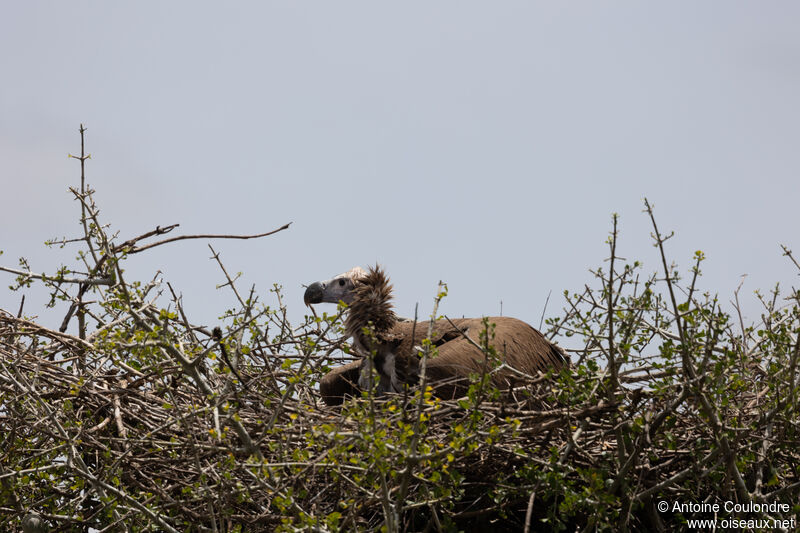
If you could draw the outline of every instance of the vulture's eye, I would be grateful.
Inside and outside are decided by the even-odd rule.
[[[344,279],[340,279],[339,282],[339,286],[343,286],[342,287],[345,285],[345,281]]]

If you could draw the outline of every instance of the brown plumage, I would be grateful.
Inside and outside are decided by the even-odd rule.
[[[388,392],[400,392],[403,383],[411,382],[415,377],[417,369],[415,360],[407,357],[398,359],[395,354],[396,348],[403,339],[393,331],[398,321],[391,304],[392,286],[382,269],[376,266],[354,280],[352,298],[345,323],[346,334],[353,339],[353,347],[355,352],[364,358],[359,363],[358,387],[365,390],[372,386],[372,366],[377,369],[379,377],[376,391],[380,394]]]
[[[352,293],[354,297],[348,309],[348,313],[345,323],[345,329],[348,336],[360,340],[364,338],[364,328],[371,327],[376,338],[381,341],[391,340],[393,337],[391,332],[398,321],[391,304],[392,294],[392,286],[384,272],[377,266],[370,268],[364,276],[356,279]]]
[[[346,331],[353,339],[354,350],[364,359],[334,369],[320,380],[320,393],[327,404],[340,404],[345,395],[356,395],[370,386],[371,372],[369,365],[373,364],[380,378],[377,388],[377,393],[400,392],[404,383],[413,384],[418,381],[419,347],[427,334],[429,322],[398,321],[391,306],[392,288],[384,272],[377,266],[353,279],[352,288],[344,297],[339,291],[337,297],[351,300],[345,324]],[[431,341],[439,353],[426,361],[426,374],[438,397],[449,399],[463,395],[469,385],[469,375],[492,369],[486,366],[484,352],[474,344],[481,345],[481,334],[486,328],[482,318],[448,319],[435,320]],[[568,358],[563,350],[550,342],[538,331],[523,321],[507,317],[489,317],[488,322],[494,325],[488,344],[494,347],[501,362],[525,374],[532,376],[569,365]],[[492,380],[498,387],[507,387],[513,380],[513,371],[504,368],[492,373]],[[315,297],[310,303],[325,302],[324,289],[328,286],[336,286],[329,281],[314,284]],[[372,334],[365,334],[363,327],[372,327]]]

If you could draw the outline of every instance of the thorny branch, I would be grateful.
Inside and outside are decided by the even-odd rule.
[[[259,303],[255,288],[241,292],[216,251],[211,251],[238,306],[213,325],[196,325],[171,284],[163,291],[157,274],[148,284],[129,283],[123,276],[125,256],[186,238],[256,238],[287,229],[252,236],[190,235],[141,244],[178,226],[159,227],[118,244],[101,219],[84,176],[87,155],[81,146],[81,187],[73,191],[81,205],[82,251],[83,271],[62,268],[55,277],[1,266],[23,285],[38,279],[69,304],[61,332],[0,309],[0,530],[16,531],[35,521],[61,530],[192,531],[357,530],[422,531],[506,527],[511,530],[664,530],[681,527],[689,516],[656,510],[656,501],[764,503],[797,502],[800,495],[797,394],[800,353],[800,299],[795,291],[781,306],[777,290],[764,301],[763,321],[750,327],[723,311],[716,298],[702,293],[698,283],[702,254],[698,254],[685,287],[667,258],[666,237],[659,230],[649,201],[645,203],[663,272],[646,277],[620,257],[616,216],[609,244],[609,270],[594,270],[598,287],[567,294],[563,315],[546,320],[547,336],[563,342],[574,356],[572,368],[558,376],[528,376],[517,372],[507,391],[495,390],[485,377],[492,369],[491,323],[477,340],[464,336],[487,354],[486,362],[466,397],[444,402],[432,395],[423,369],[422,386],[396,396],[349,399],[342,407],[325,407],[318,402],[317,384],[346,346],[339,314],[308,317],[292,326],[277,287],[275,309]],[[437,353],[432,345],[423,343],[421,366]],[[76,336],[65,332],[72,315],[81,321]],[[768,511],[751,512],[751,517],[792,518]]]

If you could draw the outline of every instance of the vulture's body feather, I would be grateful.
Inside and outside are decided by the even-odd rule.
[[[482,318],[463,318],[450,321],[443,319],[435,322],[432,341],[439,353],[426,361],[427,378],[435,388],[435,395],[447,400],[464,394],[469,384],[469,374],[480,373],[484,370],[484,353],[465,338],[461,332],[465,332],[471,340],[480,346],[480,333],[486,329]],[[523,321],[508,317],[489,317],[489,323],[495,324],[494,339],[489,342],[495,349],[501,361],[519,371],[532,376],[565,366],[567,359],[561,349],[551,343],[538,331]],[[418,322],[415,328],[413,322],[398,322],[391,332],[403,339],[395,350],[398,378],[407,383],[413,384],[417,382],[418,362],[418,348],[427,334],[429,322]],[[320,381],[320,393],[327,404],[339,404],[346,395],[359,395],[361,390],[358,385],[362,361],[355,361],[332,370]],[[511,371],[501,371],[493,375],[493,381],[499,386],[505,386],[512,375]]]

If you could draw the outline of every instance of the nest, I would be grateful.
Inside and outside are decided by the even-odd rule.
[[[341,347],[341,339],[310,322],[304,330],[254,338],[246,350],[233,346],[235,335],[191,345],[188,331],[177,343],[176,322],[152,308],[139,317],[161,327],[161,333],[141,336],[141,325],[83,340],[4,313],[0,316],[0,439],[3,528],[12,528],[31,511],[56,528],[68,529],[80,525],[111,531],[124,526],[132,530],[201,531],[226,530],[265,531],[300,528],[372,530],[388,523],[401,530],[493,527],[497,530],[546,527],[559,520],[574,527],[592,525],[598,506],[609,517],[646,527],[671,523],[671,515],[653,510],[655,500],[702,501],[701,497],[736,500],[759,493],[765,502],[797,496],[799,449],[787,440],[797,421],[775,416],[764,424],[770,386],[762,381],[754,394],[745,386],[720,412],[724,426],[717,433],[696,394],[670,369],[657,364],[618,373],[620,387],[610,394],[608,375],[585,362],[561,376],[520,377],[508,390],[493,389],[485,376],[477,376],[468,396],[456,401],[439,401],[429,388],[381,398],[354,398],[339,408],[324,407],[313,387],[330,362],[317,356]],[[760,470],[740,469],[741,481],[731,477],[729,461],[746,456],[763,457]],[[172,328],[171,343],[190,363],[170,355],[169,345],[158,339]],[[222,359],[238,353],[235,373]]]
[[[52,302],[65,301],[70,305],[59,331],[0,310],[0,530],[7,531],[372,531],[405,531],[664,530],[684,527],[691,518],[767,519],[772,529],[794,529],[800,497],[800,430],[798,416],[800,352],[800,292],[795,291],[781,307],[778,289],[765,302],[760,325],[735,329],[742,321],[720,310],[716,298],[700,296],[696,285],[702,253],[698,251],[689,286],[679,287],[650,208],[645,202],[665,272],[641,280],[637,264],[618,266],[616,221],[611,235],[608,271],[594,271],[599,287],[567,295],[564,316],[548,319],[546,335],[572,344],[572,365],[556,374],[529,376],[504,367],[502,354],[486,349],[486,364],[462,398],[443,402],[422,376],[419,385],[379,398],[366,393],[335,407],[323,406],[316,389],[321,378],[349,352],[340,316],[306,317],[299,326],[290,325],[277,288],[278,308],[259,306],[254,290],[244,299],[216,253],[211,249],[240,305],[225,314],[218,330],[192,324],[176,293],[164,306],[159,282],[127,283],[121,265],[128,256],[184,238],[263,238],[289,226],[254,236],[186,235],[143,244],[175,228],[165,226],[117,244],[102,220],[82,173],[80,190],[71,189],[80,205],[85,236],[62,242],[84,245],[80,269],[63,268],[51,276],[0,266],[17,277],[16,289],[41,281],[51,292]],[[515,377],[504,389],[491,384],[493,371]],[[424,358],[437,356],[431,342],[424,343]],[[66,334],[72,320],[78,334]]]

